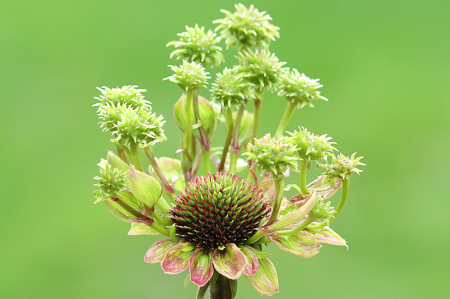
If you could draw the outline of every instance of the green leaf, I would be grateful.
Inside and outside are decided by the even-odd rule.
[[[128,165],[121,159],[117,156],[111,151],[108,151],[107,157],[107,161],[109,165],[111,165],[114,169],[118,169],[124,171],[132,170],[130,169],[132,168]]]
[[[127,171],[127,176],[129,183],[130,190],[139,202],[143,203],[150,208],[153,208],[156,203],[161,196],[162,190],[160,183],[154,178],[134,169]]]
[[[232,295],[232,298],[234,299],[236,296],[238,285],[238,280],[234,280],[230,279],[229,281]]]
[[[200,287],[199,288],[197,294],[197,299],[203,299],[210,285],[209,282],[204,286]]]
[[[216,271],[215,272],[215,269],[212,277],[210,281],[211,282],[211,286],[212,286],[217,282],[217,278],[218,279],[220,274]]]
[[[128,235],[159,235],[160,233],[154,229],[146,225],[147,224],[133,222],[130,230],[128,233]]]

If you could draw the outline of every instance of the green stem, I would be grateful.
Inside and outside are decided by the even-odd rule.
[[[202,153],[205,175],[211,173],[212,173],[211,169],[210,152],[202,146]]]
[[[129,145],[131,146],[127,152],[132,164],[133,164],[136,170],[143,172],[143,170],[139,154],[139,146],[137,143],[133,143]]]
[[[192,121],[190,112],[190,108],[192,105],[194,91],[192,91],[188,90],[186,94],[184,109],[185,113],[185,124],[186,146],[185,151],[186,149],[192,159],[195,153],[191,152],[191,151],[193,147],[193,136]]]
[[[202,148],[203,156],[203,162],[204,166],[205,174],[211,173],[210,149],[210,141],[207,136],[205,132],[200,119],[199,108],[198,98],[199,94],[199,90],[195,90],[193,96],[193,102],[194,114],[196,122],[200,124],[199,128],[198,128],[200,135],[200,143]]]
[[[302,159],[300,162],[300,172],[299,185],[301,192],[302,195],[305,196],[309,193],[306,182],[306,175],[308,160],[307,162],[306,158],[302,158]]]
[[[116,143],[116,148],[118,155],[122,160],[123,161],[128,164],[129,164],[127,157],[126,159],[125,149],[121,147],[119,147]]]
[[[288,99],[288,104],[284,114],[281,120],[275,135],[275,138],[278,139],[282,136],[287,126],[287,125],[293,114],[294,113],[297,106],[294,102]]]
[[[157,202],[156,201],[156,206],[162,211],[168,213],[171,207],[170,206],[162,195],[161,196]]]
[[[156,174],[161,181],[165,192],[169,194],[173,194],[175,192],[173,188],[168,182],[165,177],[155,159],[152,153],[152,151],[151,147],[147,147],[143,148],[144,153],[148,161],[154,170]]]
[[[211,286],[210,287],[210,299],[232,299],[233,297],[230,284],[230,279],[220,274],[215,284]]]
[[[228,151],[228,149],[231,143],[233,131],[233,125],[232,112],[231,108],[226,108],[225,115],[226,122],[227,128],[227,134],[225,143],[222,154],[220,163],[218,168],[218,172],[223,172]]]
[[[236,174],[236,169],[237,161],[239,157],[239,154],[237,154],[233,151],[231,151],[230,156],[230,166],[229,173],[232,174]]]
[[[336,218],[343,208],[347,198],[349,190],[350,178],[346,178],[348,179],[343,179],[343,187],[341,197],[338,205],[336,209],[336,212],[334,216],[335,217],[330,220],[330,223]]]
[[[256,98],[254,101],[254,113],[253,124],[252,137],[250,141],[253,146],[255,143],[255,138],[257,138],[257,135],[259,123],[260,113],[261,109],[262,99]]]
[[[170,237],[170,234],[168,230],[154,221],[150,224],[148,223],[144,223],[154,229],[160,233],[168,237]]]
[[[276,234],[283,235],[292,235],[296,234],[302,230],[315,220],[315,218],[308,216],[299,226],[293,229],[279,232]]]
[[[263,237],[263,235],[259,229],[254,235],[245,241],[245,244],[248,245],[252,244],[259,240],[259,239]]]
[[[283,179],[275,179],[274,181],[275,189],[275,193],[274,202],[272,208],[272,213],[270,218],[266,225],[267,226],[275,222],[277,218],[280,209],[284,188]]]
[[[233,140],[230,161],[230,169],[229,173],[234,174],[236,173],[236,166],[239,155],[240,150],[239,141],[240,125],[244,111],[245,111],[245,105],[240,105],[236,118],[235,124],[233,130]]]
[[[316,225],[310,225],[306,228],[311,231],[317,230],[323,228],[328,225],[331,221],[330,220],[326,220],[321,223]]]
[[[155,219],[158,224],[165,226],[170,226],[174,223],[171,220],[165,219],[158,214],[159,213],[154,212],[151,216]]]
[[[264,236],[252,244],[261,244],[270,243],[273,241],[268,238],[269,237]]]

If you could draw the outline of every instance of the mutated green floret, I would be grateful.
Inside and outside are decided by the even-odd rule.
[[[310,132],[304,127],[299,127],[299,131],[289,132],[287,133],[291,136],[286,138],[286,140],[297,148],[300,158],[310,160],[321,161],[327,156],[331,154],[336,149],[332,146],[336,142],[329,142],[332,138],[325,135],[318,136]]]
[[[140,93],[147,91],[144,89],[138,89],[136,85],[129,85],[118,88],[109,88],[105,86],[101,88],[96,88],[103,93],[98,97],[94,97],[101,102],[94,105],[95,106],[100,106],[109,103],[116,105],[119,104],[125,104],[134,108],[143,107],[143,106],[148,107],[151,103],[148,101],[144,100],[144,96]]]
[[[355,158],[356,152],[349,157],[343,156],[345,155],[340,154],[336,156],[332,153],[332,160],[331,164],[327,165],[320,165],[326,169],[323,175],[325,180],[332,182],[340,178],[347,180],[354,173],[360,174],[363,171],[357,168],[358,165],[366,165],[359,161],[364,157]]]
[[[209,74],[201,64],[194,62],[188,62],[184,59],[182,65],[178,66],[169,66],[175,74],[164,79],[175,83],[182,89],[187,92],[188,91],[198,90],[206,84],[207,79],[209,79],[208,74]]]
[[[100,189],[96,191],[95,190],[94,194],[97,198],[96,203],[103,200],[107,199],[111,196],[114,196],[117,192],[126,187],[126,172],[116,168],[112,168],[109,164],[106,163],[104,168],[100,168],[100,175],[93,178],[98,181],[95,185]]]

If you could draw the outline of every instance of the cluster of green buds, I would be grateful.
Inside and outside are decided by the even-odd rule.
[[[129,235],[162,235],[166,237],[155,242],[145,254],[144,261],[148,263],[160,263],[165,274],[177,274],[189,269],[188,280],[199,287],[197,298],[203,298],[209,288],[211,299],[236,297],[238,279],[243,275],[260,296],[271,296],[279,291],[277,273],[274,265],[263,251],[263,245],[275,244],[280,249],[305,258],[315,256],[323,244],[346,246],[346,241],[330,228],[330,224],[342,210],[348,196],[351,173],[360,173],[361,157],[341,155],[328,135],[317,135],[302,127],[293,132],[284,132],[295,111],[306,106],[312,107],[315,100],[328,100],[320,94],[319,79],[311,79],[294,68],[289,68],[269,50],[270,42],[279,37],[278,28],[271,23],[271,17],[252,6],[237,4],[235,12],[222,11],[225,17],[212,23],[218,24],[214,31],[196,25],[179,34],[179,39],[166,44],[176,48],[169,56],[181,61],[179,65],[169,66],[172,72],[166,79],[181,88],[179,100],[173,100],[175,123],[182,132],[180,147],[167,151],[171,157],[154,157],[153,146],[166,139],[162,126],[165,121],[154,113],[150,102],[144,100],[144,90],[134,85],[112,88],[102,87],[100,96],[96,97],[100,129],[111,134],[117,153],[108,152],[107,159],[100,162],[100,173],[96,178],[95,203],[103,202],[115,217],[131,224]],[[258,130],[265,89],[287,99],[288,105],[274,136],[258,134]],[[217,72],[208,94],[200,97],[200,93],[208,84],[210,68],[219,66],[225,62],[220,43],[224,40],[227,49],[231,46],[238,48],[236,65]],[[306,174],[313,161],[325,171],[308,185]],[[227,131],[223,146],[211,147],[216,129],[222,127]],[[291,176],[298,176],[298,185],[285,185],[285,179]],[[337,205],[332,198],[339,189],[343,189]],[[286,192],[292,189],[299,191],[290,199],[286,198]]]

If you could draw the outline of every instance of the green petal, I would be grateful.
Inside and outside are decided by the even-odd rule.
[[[154,229],[142,223],[134,223],[136,222],[132,223],[130,231],[129,230],[128,235],[159,235],[160,233]]]
[[[305,258],[312,257],[318,253],[321,246],[320,242],[318,241],[310,235],[306,233],[300,232],[299,234],[286,236],[287,235],[278,235],[276,234],[270,237],[277,247],[283,250]]]
[[[246,259],[244,255],[238,247],[233,243],[228,243],[223,250],[216,249],[213,254],[213,263],[216,271],[230,279],[235,279],[239,278],[247,263]]]
[[[184,251],[183,249],[192,246],[192,243],[180,243],[174,246],[168,251],[163,260],[161,264],[161,268],[163,269],[166,274],[177,274],[183,272],[188,267],[191,256],[192,256],[193,250]]]
[[[207,283],[212,277],[214,272],[214,268],[212,262],[212,253],[206,252],[202,249],[196,248],[190,260],[190,267],[189,276],[191,281],[201,287],[207,284]]]
[[[278,293],[279,290],[277,273],[275,267],[271,261],[267,258],[259,260],[259,267],[257,273],[253,277],[245,276],[257,293],[262,296],[272,296],[272,294]]]
[[[147,263],[154,263],[161,262],[164,258],[166,254],[176,243],[169,238],[170,239],[163,239],[158,241],[151,246],[145,255],[144,260]]]
[[[259,264],[258,259],[254,251],[247,246],[239,246],[239,248],[242,252],[246,258],[247,262],[245,267],[243,271],[243,274],[251,277],[255,275],[259,267]]]
[[[308,231],[308,233],[314,237],[315,239],[321,243],[325,243],[334,245],[345,246],[348,248],[346,241],[330,228],[329,227],[325,227],[320,229],[312,231]]]

